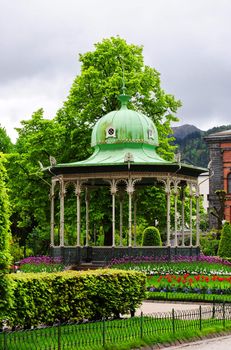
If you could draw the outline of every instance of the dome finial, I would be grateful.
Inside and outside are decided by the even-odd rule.
[[[127,108],[127,104],[129,101],[131,97],[125,94],[126,87],[125,84],[125,79],[124,68],[124,64],[123,57],[120,56],[118,57],[122,67],[122,94],[118,96],[118,98],[121,103],[121,108]]]
[[[118,99],[121,103],[121,108],[127,108],[127,104],[129,101],[131,97],[129,95],[121,94],[123,95],[119,95],[118,98]]]
[[[122,60],[122,74],[123,72],[122,79],[122,83],[123,81],[122,87],[123,95],[125,95],[125,91],[126,89],[125,84],[124,69],[124,64]]]

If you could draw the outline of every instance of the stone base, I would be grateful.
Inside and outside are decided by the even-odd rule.
[[[66,265],[79,265],[83,264],[90,263],[101,266],[106,265],[113,259],[121,258],[126,257],[136,258],[143,257],[148,257],[161,258],[165,261],[169,261],[173,260],[175,256],[191,256],[199,257],[200,253],[200,247],[105,247],[96,247],[50,247],[50,255],[53,257],[61,257]]]

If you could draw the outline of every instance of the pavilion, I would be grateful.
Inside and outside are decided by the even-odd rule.
[[[59,164],[53,163],[48,170],[53,174],[50,198],[51,202],[51,252],[53,256],[63,256],[65,263],[103,262],[116,257],[129,256],[143,256],[164,255],[170,258],[174,255],[199,255],[199,205],[200,197],[198,181],[198,176],[208,170],[179,162],[180,160],[171,162],[163,159],[157,154],[156,149],[159,145],[157,130],[152,120],[143,114],[128,108],[129,96],[124,94],[119,96],[121,106],[119,110],[112,111],[98,120],[93,129],[91,139],[91,145],[94,149],[94,153],[86,160],[71,163]],[[138,247],[136,243],[136,209],[137,203],[134,195],[137,188],[159,184],[165,188],[167,212],[166,223],[167,238],[164,247]],[[89,214],[90,198],[89,194],[94,187],[108,186],[111,197],[111,207],[112,237],[110,246],[92,246],[92,242],[89,242],[89,227],[90,219]],[[67,189],[70,185],[74,187],[76,198],[76,242],[74,246],[65,245],[65,196]],[[190,205],[189,246],[185,246],[185,226],[184,211],[185,187],[189,188]],[[122,245],[123,223],[123,203],[125,195],[128,203],[128,229],[127,246]],[[55,200],[57,189],[59,189],[59,243],[55,237]],[[85,192],[85,233],[81,229],[81,192]],[[196,242],[193,246],[193,225],[192,221],[193,201],[194,195],[196,199]],[[116,203],[119,199],[119,221],[120,243],[116,245],[115,237],[116,229]],[[174,224],[172,229],[170,222],[171,196],[174,196]],[[177,199],[181,197],[181,214],[177,212]],[[179,231],[181,236],[181,242],[179,246]],[[122,191],[124,192],[124,196],[117,195]]]

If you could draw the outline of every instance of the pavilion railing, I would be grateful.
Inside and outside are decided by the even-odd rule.
[[[104,247],[96,246],[85,246],[83,247],[51,247],[51,255],[54,257],[62,257],[65,264],[80,264],[84,262],[105,264],[112,260],[112,259],[125,257],[139,257],[143,256],[147,257],[164,258],[168,261],[172,261],[173,257],[180,256],[199,256],[200,252],[200,247],[118,247],[102,246]]]

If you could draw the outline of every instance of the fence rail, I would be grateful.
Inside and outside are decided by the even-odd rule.
[[[115,344],[147,338],[153,338],[162,334],[173,334],[180,331],[196,329],[201,330],[205,328],[220,324],[221,326],[225,327],[226,323],[231,320],[231,305],[223,303],[209,306],[201,307],[191,310],[177,311],[173,308],[171,312],[160,313],[156,313],[148,315],[142,315],[134,317],[116,320],[104,320],[96,322],[90,322],[78,324],[59,324],[55,326],[27,330],[13,331],[4,331],[0,333],[0,349],[7,350],[61,350],[66,349],[70,350],[79,349],[83,350],[92,349],[90,350],[101,348],[109,344]]]

